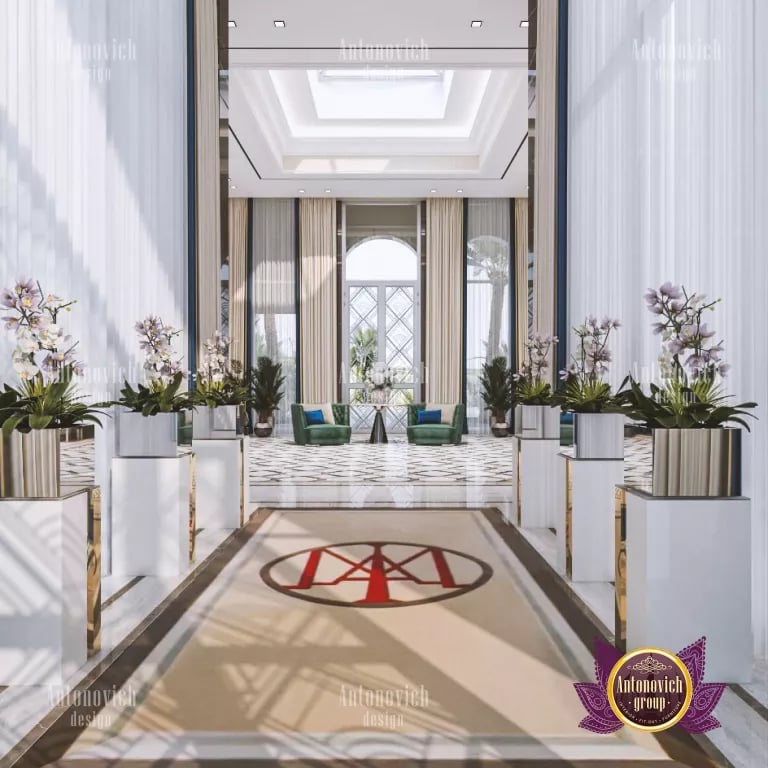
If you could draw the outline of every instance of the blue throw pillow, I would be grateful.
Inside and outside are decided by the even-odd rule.
[[[417,425],[426,424],[441,424],[441,410],[436,409],[434,410],[417,410]]]
[[[307,410],[305,414],[307,421],[308,426],[317,425],[321,425],[325,423],[323,414],[322,410]]]

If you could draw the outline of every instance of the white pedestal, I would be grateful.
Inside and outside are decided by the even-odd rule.
[[[195,454],[195,473],[196,523],[198,528],[209,529],[231,529],[238,528],[243,524],[246,494],[245,481],[245,451],[244,438],[235,439],[214,439],[192,440],[192,447]]]
[[[564,501],[560,509],[561,520],[557,528],[558,552],[558,571],[573,581],[596,582],[613,582],[615,575],[615,487],[623,483],[624,460],[578,459],[560,452],[559,456],[564,466]]]
[[[112,511],[113,523],[112,546],[112,573],[123,576],[175,576],[184,571],[189,563],[190,479],[190,454],[183,454],[173,458],[114,458],[112,465]]]
[[[0,499],[0,560],[4,587],[0,592],[0,685],[61,685],[87,661],[87,538],[88,492],[83,489],[62,497],[49,499]]]
[[[556,528],[560,523],[560,512],[561,506],[558,502],[562,498],[564,485],[563,473],[564,469],[562,462],[558,457],[560,446],[559,438],[555,439],[528,438],[516,434],[513,438],[513,456],[517,457],[515,465],[516,477],[514,499],[515,509],[514,516],[519,526],[526,528]]]
[[[627,556],[626,615],[627,649],[654,645],[676,652],[706,635],[706,682],[743,683],[751,679],[753,649],[751,627],[751,516],[749,499],[739,497],[723,498],[686,498],[654,497],[626,485],[626,552]]]

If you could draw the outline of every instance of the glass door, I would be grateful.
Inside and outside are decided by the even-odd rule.
[[[380,226],[373,234],[371,224],[359,224],[366,219],[381,222],[383,212],[378,209],[389,206],[382,204],[372,211],[355,211],[352,239],[344,237],[344,285],[342,301],[343,334],[344,396],[351,405],[351,422],[354,431],[370,431],[374,414],[366,381],[377,364],[390,368],[392,383],[387,402],[394,407],[385,410],[386,427],[389,432],[404,432],[407,421],[406,404],[414,402],[421,385],[420,310],[418,208],[417,204],[408,204],[408,210],[403,210],[403,203],[398,206],[399,225],[390,233]],[[342,209],[343,233],[347,234],[348,208],[359,208],[361,204],[345,204]],[[404,214],[412,214],[412,232],[403,232]],[[360,237],[361,230],[369,236]]]

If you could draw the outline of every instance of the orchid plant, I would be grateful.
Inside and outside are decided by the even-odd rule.
[[[551,349],[558,341],[557,336],[536,334],[525,342],[526,356],[525,361],[521,364],[519,372],[514,374],[515,388],[515,401],[524,405],[550,405],[552,401],[551,387],[547,374],[549,366],[549,357]]]
[[[231,343],[228,337],[217,330],[212,338],[207,339],[204,344],[203,366],[198,370],[192,398],[196,404],[212,407],[224,405],[239,405],[245,402],[248,396],[248,384],[243,377],[242,366],[238,361],[230,361],[230,349]]]
[[[143,320],[136,323],[134,327],[139,339],[139,346],[145,354],[143,367],[146,385],[138,384],[137,389],[133,389],[128,382],[124,383],[120,399],[114,403],[123,406],[134,412],[140,412],[145,416],[186,410],[192,408],[192,403],[187,393],[179,391],[184,378],[184,373],[181,367],[181,356],[176,353],[173,347],[173,341],[182,332],[165,324],[159,316],[149,315]]]
[[[610,384],[603,380],[608,371],[608,364],[612,359],[608,344],[611,333],[622,325],[618,320],[606,317],[599,321],[595,316],[589,315],[582,324],[573,328],[577,341],[576,351],[571,355],[571,363],[564,369],[560,371],[560,378],[564,383],[562,390],[554,396],[564,410],[582,413],[620,412],[621,398],[617,398],[612,394]]]
[[[704,320],[704,314],[714,310],[720,299],[709,300],[706,295],[687,291],[685,287],[666,282],[657,289],[649,289],[644,297],[649,311],[659,319],[653,324],[654,333],[662,337],[662,350],[659,358],[663,385],[650,384],[650,396],[645,394],[637,382],[630,378],[630,406],[629,415],[644,421],[650,428],[715,428],[731,422],[740,424],[750,429],[743,416],[753,416],[744,409],[757,407],[755,402],[746,402],[733,406],[726,404],[729,396],[723,393],[722,382],[730,367],[722,358],[723,341],[713,341],[716,334]]]
[[[21,382],[19,390],[6,384],[0,396],[0,420],[5,435],[14,431],[27,432],[33,429],[60,428],[78,425],[88,422],[99,424],[98,410],[83,403],[77,395],[73,377],[82,375],[84,366],[74,358],[77,344],[61,325],[59,316],[62,311],[69,311],[76,302],[64,300],[54,294],[44,292],[39,281],[20,278],[12,288],[0,292],[0,304],[7,313],[2,319],[7,329],[15,334],[16,346],[12,356],[13,366]]]
[[[386,402],[393,383],[393,370],[384,363],[376,363],[372,364],[372,369],[366,377],[364,383],[370,397],[371,402],[375,404],[382,404]]]

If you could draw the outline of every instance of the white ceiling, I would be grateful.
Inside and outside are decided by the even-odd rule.
[[[332,195],[338,197],[525,196],[527,180],[527,30],[518,26],[527,12],[527,0],[436,0],[373,2],[366,0],[334,0],[333,4],[307,0],[260,1],[230,0],[230,16],[238,25],[230,30],[229,116],[231,196],[255,197]],[[469,27],[473,18],[484,21],[480,29]],[[274,28],[275,19],[285,20],[285,29]]]

